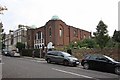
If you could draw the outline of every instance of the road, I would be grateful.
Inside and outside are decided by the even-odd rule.
[[[31,59],[23,58],[7,57],[3,56],[2,59],[3,64],[2,65],[2,77],[5,78],[84,78],[88,80],[100,80],[109,79],[107,80],[113,79],[118,80],[119,76],[115,74],[111,73],[103,72],[92,70],[86,70],[82,68],[82,66],[75,67],[71,67],[65,66],[58,64],[48,64],[46,61],[42,60]]]

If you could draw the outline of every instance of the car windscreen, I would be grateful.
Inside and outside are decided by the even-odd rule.
[[[67,57],[71,57],[71,55],[65,52],[62,52],[63,55]]]
[[[115,60],[110,57],[104,55],[106,58],[113,62],[117,62]]]

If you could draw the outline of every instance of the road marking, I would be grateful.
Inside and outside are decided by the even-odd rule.
[[[93,79],[93,77],[90,77],[85,75],[81,75],[76,73],[66,71],[54,68],[51,68],[54,70],[65,73],[74,75],[82,77],[87,78]]]

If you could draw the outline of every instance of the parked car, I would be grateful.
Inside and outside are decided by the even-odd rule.
[[[75,66],[79,65],[79,60],[68,53],[60,51],[48,51],[46,56],[45,57],[45,58],[48,64],[49,63],[53,62],[57,63],[61,63],[65,65],[65,66],[69,66],[67,65],[71,66]]]
[[[20,53],[16,52],[18,51],[12,50],[14,51],[11,51],[10,55],[11,53],[11,57],[20,57]]]
[[[105,55],[99,54],[89,54],[87,55],[82,59],[81,64],[82,65],[84,69],[95,69],[99,70],[110,71],[111,73],[111,71],[117,74],[120,74],[120,62],[118,62],[111,58]]]
[[[7,51],[2,51],[2,55],[8,56],[12,56],[10,54],[10,51],[9,51],[5,50]]]

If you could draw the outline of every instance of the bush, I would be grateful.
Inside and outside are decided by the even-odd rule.
[[[23,48],[22,53],[21,55],[24,56],[32,57],[32,55],[33,49],[24,49]],[[34,57],[35,57],[39,58],[40,56],[40,50],[38,49],[34,49],[35,53]]]

